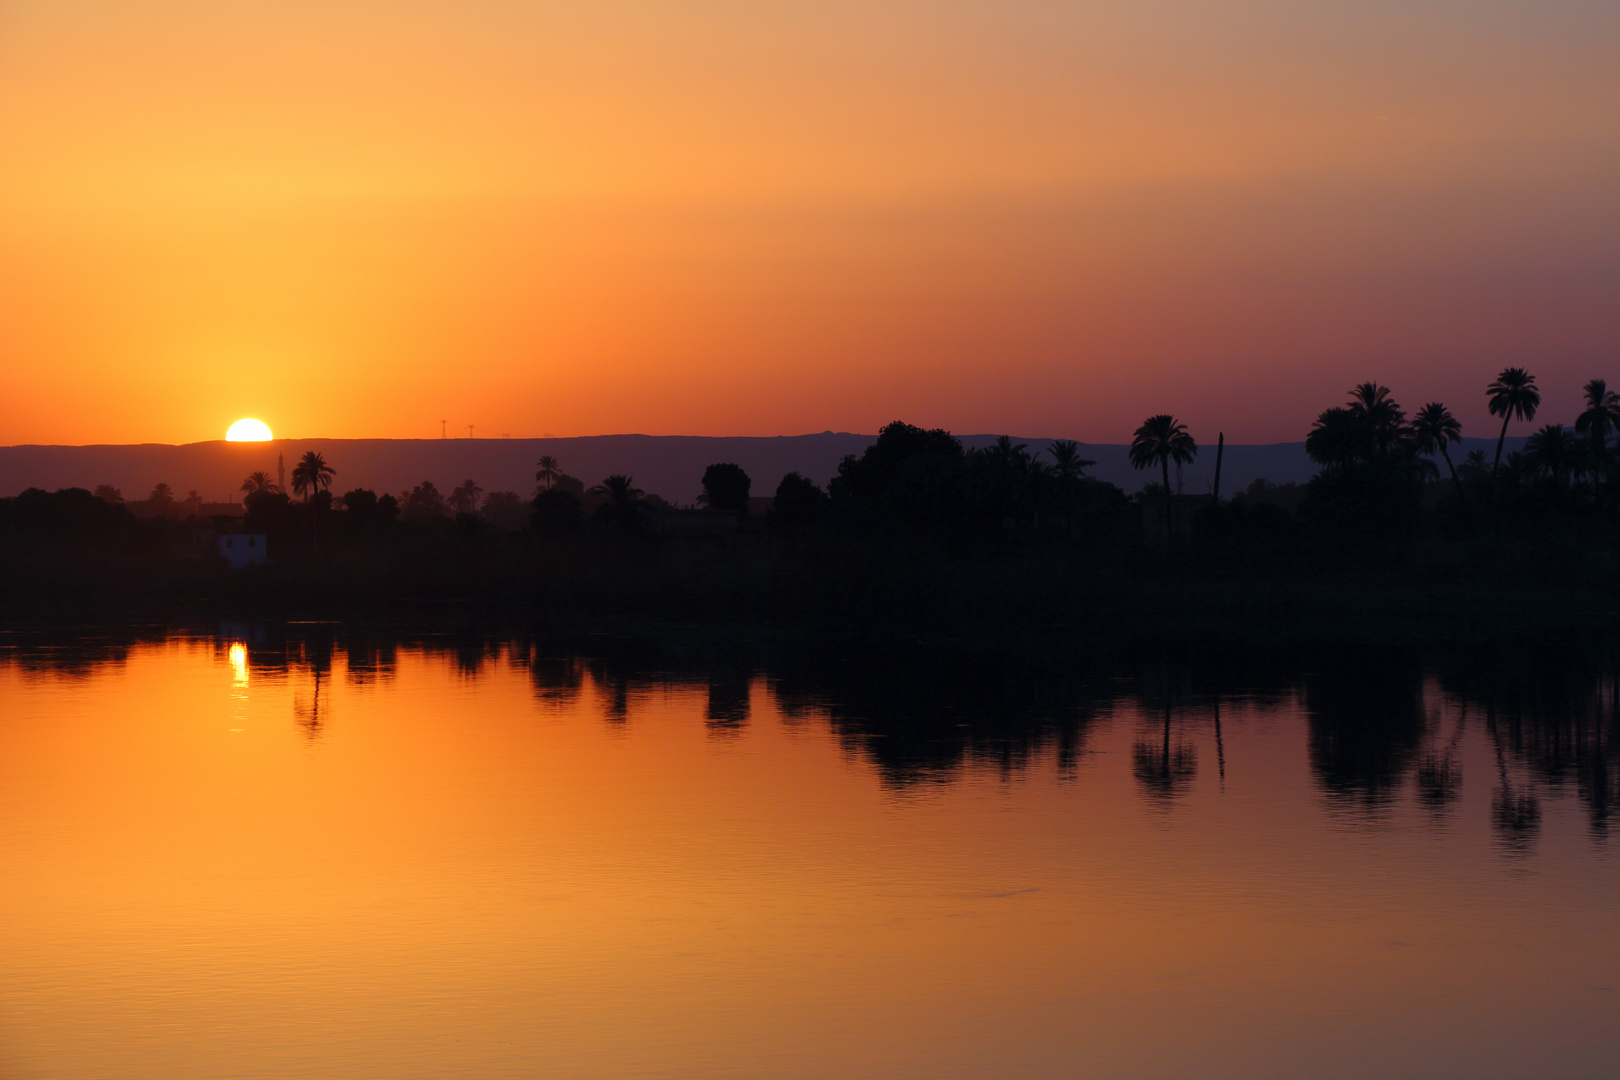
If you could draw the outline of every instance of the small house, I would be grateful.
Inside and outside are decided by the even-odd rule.
[[[217,538],[219,553],[232,569],[265,562],[267,554],[266,538],[264,534],[254,533],[222,533]]]

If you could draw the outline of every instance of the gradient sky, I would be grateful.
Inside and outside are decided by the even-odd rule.
[[[1620,375],[1620,5],[1609,2],[1326,3],[766,2],[107,2],[0,3],[0,443],[179,442],[221,437],[231,420],[253,414],[285,436],[437,437],[441,418],[460,434],[768,434],[874,429],[894,417],[964,432],[1004,431],[1122,442],[1147,412],[1175,411],[1201,440],[1292,441],[1354,381],[1379,378],[1409,407],[1440,396],[1474,435],[1494,434],[1480,391],[1503,364],[1525,364],[1541,377],[1547,420],[1571,420],[1585,379]]]

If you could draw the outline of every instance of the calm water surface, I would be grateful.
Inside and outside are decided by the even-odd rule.
[[[573,656],[527,640],[348,641],[341,628],[227,626],[202,633],[0,636],[0,1073],[7,1077],[1595,1077],[1620,1075],[1620,880],[1609,822],[1620,774],[1612,678],[1585,673],[1527,686],[1374,663],[1210,685],[1173,670],[995,682],[895,670],[729,670]]]

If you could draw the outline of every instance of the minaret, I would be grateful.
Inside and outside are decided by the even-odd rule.
[[[286,486],[284,456],[278,452],[278,486],[284,493]]]

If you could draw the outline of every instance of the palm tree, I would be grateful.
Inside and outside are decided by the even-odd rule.
[[[1021,463],[1028,461],[1029,457],[1025,444],[1014,444],[1008,435],[1003,435],[998,437],[996,442],[990,450],[990,457],[1004,462]]]
[[[279,493],[279,488],[267,472],[262,470],[250,473],[244,480],[240,489],[244,496]]]
[[[1454,487],[1458,484],[1456,470],[1449,456],[1448,443],[1460,443],[1460,424],[1440,401],[1425,403],[1414,416],[1411,427],[1419,453],[1428,454],[1438,451],[1446,462]]]
[[[543,488],[548,490],[554,486],[561,477],[559,460],[554,456],[548,454],[540,457],[537,462],[538,468],[535,478]]]
[[[478,507],[478,500],[484,489],[473,480],[469,479],[453,490],[448,499],[451,506],[458,512],[475,512]]]
[[[1160,414],[1150,417],[1135,431],[1129,453],[1131,464],[1138,470],[1148,468],[1157,462],[1162,470],[1165,499],[1165,522],[1167,539],[1170,533],[1171,496],[1168,475],[1168,466],[1173,461],[1178,464],[1190,463],[1196,455],[1197,445],[1184,426],[1170,414]]]
[[[1348,410],[1355,419],[1368,430],[1376,454],[1384,455],[1401,442],[1406,433],[1404,412],[1392,398],[1390,389],[1375,382],[1364,382],[1351,389]]]
[[[1047,452],[1053,460],[1056,474],[1064,479],[1084,477],[1084,468],[1095,465],[1095,461],[1083,459],[1079,456],[1080,447],[1077,441],[1070,440],[1057,440],[1048,445]]]
[[[304,497],[306,502],[315,494],[329,486],[335,470],[325,462],[321,454],[314,451],[306,451],[293,471],[292,478],[295,493]]]
[[[1578,434],[1588,435],[1593,443],[1588,466],[1594,478],[1601,476],[1607,448],[1607,437],[1610,431],[1620,432],[1620,395],[1608,389],[1604,379],[1592,379],[1583,387],[1583,397],[1586,408],[1576,419],[1575,430]]]
[[[1502,371],[1494,382],[1487,387],[1489,402],[1488,410],[1491,415],[1501,416],[1503,421],[1492,465],[1493,477],[1499,467],[1506,433],[1510,419],[1516,418],[1527,421],[1533,420],[1540,403],[1540,395],[1535,385],[1535,378],[1522,368],[1510,367]]]
[[[640,500],[645,493],[640,489],[633,487],[633,477],[621,474],[607,476],[602,483],[591,488],[589,494],[606,496],[618,508],[626,507]]]
[[[1354,464],[1369,451],[1366,429],[1351,408],[1335,407],[1325,410],[1318,416],[1306,438],[1305,447],[1311,459],[1329,468],[1346,468]]]
[[[1549,424],[1530,436],[1525,445],[1524,456],[1525,460],[1536,474],[1547,476],[1562,486],[1576,463],[1578,448],[1573,435],[1560,424]]]

